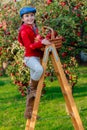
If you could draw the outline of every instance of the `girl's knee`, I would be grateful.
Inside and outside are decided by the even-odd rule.
[[[43,71],[43,67],[42,66],[37,69],[37,73],[41,74],[42,76]]]
[[[31,74],[32,79],[37,80],[38,81],[42,75],[43,73],[43,67],[42,66],[38,68],[37,68],[33,74],[32,76]]]

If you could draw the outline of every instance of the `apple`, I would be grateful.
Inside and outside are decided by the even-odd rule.
[[[52,2],[52,0],[47,0],[47,4],[50,5]]]
[[[23,91],[21,95],[24,97],[25,95],[25,93]]]
[[[74,42],[69,43],[73,46],[77,43]]]
[[[0,23],[0,27],[1,29],[3,25],[1,24],[3,23]]]
[[[81,15],[82,14],[77,14],[77,17],[80,17]]]
[[[87,17],[85,17],[86,22],[87,21]]]
[[[36,42],[41,40],[42,38],[40,34],[38,34],[35,38],[35,40]]]
[[[78,10],[78,8],[80,7],[76,6],[75,5],[74,10]]]
[[[67,52],[63,52],[62,55],[63,58],[67,56]]]
[[[72,80],[72,75],[70,75],[69,78],[69,80]]]
[[[46,72],[46,76],[50,76],[50,72]]]
[[[66,4],[66,2],[62,1],[61,0],[60,4],[63,8]]]
[[[47,86],[45,85],[47,84],[43,83],[43,88]]]
[[[65,70],[65,72],[66,74],[70,74],[70,71],[69,70]]]
[[[0,47],[0,53],[2,51],[2,47]]]
[[[81,31],[77,32],[77,36],[80,37],[81,36],[81,32],[79,32]]]
[[[65,62],[63,65],[63,68],[66,68],[67,66],[67,64]]]

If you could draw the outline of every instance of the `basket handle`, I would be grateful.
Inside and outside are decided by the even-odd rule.
[[[51,32],[51,40],[55,38],[54,34],[54,30],[52,28],[47,26],[43,26],[43,29],[49,29]]]

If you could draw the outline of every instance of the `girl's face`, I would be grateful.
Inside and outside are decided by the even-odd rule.
[[[35,14],[33,13],[27,13],[29,14],[24,14],[22,18],[22,20],[25,24],[29,24],[30,25],[34,24],[35,16]]]

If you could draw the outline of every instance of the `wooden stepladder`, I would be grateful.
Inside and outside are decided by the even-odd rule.
[[[43,88],[43,83],[46,69],[47,65],[47,62],[50,55],[55,71],[60,84],[63,95],[64,96],[67,107],[72,120],[73,125],[75,130],[84,130],[84,128],[82,124],[82,122],[79,115],[77,108],[74,101],[70,87],[70,84],[69,84],[65,75],[61,64],[60,59],[57,52],[54,44],[52,44],[47,46],[46,45],[43,58],[42,63],[43,69],[44,67],[44,72],[38,84],[36,95],[35,102],[34,101],[34,106],[31,120],[27,119],[25,130],[34,130],[36,121],[37,114],[40,100],[42,88]]]

